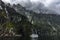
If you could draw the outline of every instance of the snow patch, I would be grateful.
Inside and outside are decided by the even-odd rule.
[[[30,35],[30,37],[34,38],[38,37],[38,34],[34,34]]]

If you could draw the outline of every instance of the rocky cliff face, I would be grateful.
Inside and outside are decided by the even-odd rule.
[[[5,35],[7,31],[8,35],[10,31],[11,34],[13,28],[13,33],[20,34],[22,34],[24,36],[29,36],[31,33],[33,28],[35,34],[37,31],[37,34],[40,36],[45,36],[43,37],[48,36],[56,36],[54,37],[60,36],[59,32],[60,34],[60,15],[52,14],[46,14],[46,12],[43,13],[43,11],[39,13],[41,14],[38,14],[34,12],[31,10],[26,10],[26,8],[21,6],[20,4],[15,5],[11,6],[10,4],[5,4],[4,2],[0,1],[0,27],[1,33],[0,34],[4,33],[2,34]],[[3,29],[4,32],[2,32]],[[41,10],[40,9],[40,11],[41,11]],[[49,13],[50,13],[50,12],[49,11]],[[54,13],[54,12],[53,11],[53,13]],[[45,13],[45,14],[44,15],[44,13]],[[36,31],[35,32],[35,30],[36,30]]]
[[[27,17],[21,14],[20,14],[17,12],[15,10],[10,4],[6,5],[4,2],[0,1],[0,31],[1,29],[0,33],[1,31],[0,36],[7,36],[4,34],[8,34],[6,35],[8,36],[12,34],[15,35],[13,34],[17,34],[26,35],[24,36],[30,35],[31,31],[30,33],[31,30],[29,29],[32,27],[29,27],[33,25],[29,22]],[[28,30],[30,31],[27,31]]]
[[[38,33],[38,30],[40,30],[39,32],[42,31],[44,33],[45,32],[46,34],[49,34],[51,36],[52,35],[53,36],[53,35],[58,35],[59,34],[60,27],[59,26],[60,26],[60,15],[57,15],[57,14],[52,14],[56,12],[53,12],[53,11],[47,11],[47,13],[43,11],[42,9],[38,11],[41,11],[40,14],[38,14],[34,12],[32,10],[26,10],[26,8],[21,6],[21,5],[18,4],[18,5],[13,5],[14,8],[19,13],[26,16],[29,20],[34,25],[33,27],[34,30],[36,29]],[[42,10],[42,11],[41,10]],[[44,13],[43,13],[44,12]],[[35,28],[35,29],[34,29]],[[39,33],[38,34],[39,34]]]

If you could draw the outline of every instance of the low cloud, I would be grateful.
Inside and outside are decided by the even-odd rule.
[[[36,3],[37,4],[39,2],[45,5],[45,7],[46,7],[59,13],[60,15],[60,0],[1,0],[7,3],[14,4],[18,4],[19,3],[24,6],[27,5],[31,4],[32,3]]]

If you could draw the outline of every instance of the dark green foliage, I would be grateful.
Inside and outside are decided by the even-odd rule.
[[[29,22],[28,18],[25,16],[24,15],[20,14],[14,10],[16,10],[4,4],[4,5],[1,5],[1,6],[4,6],[4,8],[2,10],[0,10],[0,29],[1,29],[1,31],[3,30],[3,31],[5,31],[3,32],[3,35],[5,35],[6,32],[8,32],[8,35],[12,27],[14,29],[12,30],[15,34],[18,34],[23,36],[29,36],[31,34],[31,27],[32,27],[32,24]],[[7,9],[5,10],[5,9]],[[6,12],[6,11],[8,11]],[[4,6],[5,5],[5,6]],[[7,16],[8,15],[8,16]],[[5,32],[5,33],[4,32]]]
[[[16,34],[22,35],[22,36],[27,37],[27,36],[30,36],[32,34],[32,29],[34,29],[34,32],[36,29],[37,33],[39,35],[39,37],[44,37],[45,38],[47,36],[47,37],[60,37],[60,15],[56,15],[56,14],[42,14],[42,11],[41,14],[38,14],[32,11],[26,10],[25,8],[20,5],[19,4],[17,5],[20,11],[19,12],[14,9],[13,7],[16,7],[16,5],[14,5],[13,7],[8,6],[4,4],[2,5],[1,6],[4,8],[2,10],[0,10],[0,29],[2,31],[3,30],[3,32],[5,32],[8,31],[8,35],[10,30],[11,30],[11,28],[13,28],[13,30],[12,30]],[[5,8],[7,9],[5,10]],[[6,11],[8,11],[6,12]],[[7,16],[7,15],[9,15]],[[5,6],[4,5],[5,5]],[[20,8],[19,7],[20,7]],[[32,23],[33,22],[33,23]],[[1,34],[2,34],[2,33]]]

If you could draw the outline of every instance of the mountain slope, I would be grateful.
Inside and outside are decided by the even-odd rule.
[[[32,27],[29,27],[33,25],[29,22],[27,17],[23,15],[18,13],[19,12],[16,12],[14,8],[10,6],[5,4],[4,2],[0,1],[0,7],[1,5],[0,12],[0,31],[1,29],[0,33],[1,31],[0,35],[1,37],[7,35],[6,34],[6,32],[8,37],[10,34],[14,34],[10,36],[14,36],[15,34],[19,34],[23,36],[29,36],[31,33],[31,29],[30,28]],[[3,30],[3,31],[2,32],[2,30]],[[29,30],[29,31],[28,32],[28,30]],[[1,35],[2,35],[3,36],[1,36]]]
[[[40,27],[41,31],[44,31],[45,32],[46,29],[47,33],[53,33],[49,35],[53,35],[53,34],[56,35],[57,33],[59,33],[60,30],[60,15],[57,15],[57,14],[48,14],[52,12],[50,12],[46,14],[46,12],[43,13],[43,12],[40,12],[40,14],[38,14],[32,11],[32,10],[26,10],[27,9],[18,4],[18,5],[13,5],[13,8],[18,12],[23,15],[25,15],[33,25],[35,25],[35,27],[34,27],[35,29],[39,29]],[[52,13],[54,13],[53,11]],[[54,33],[54,32],[56,32]],[[35,27],[36,27],[36,28]],[[56,33],[56,34],[55,33]]]
[[[40,12],[40,14],[38,14],[34,12],[32,10],[26,10],[26,8],[21,6],[21,5],[18,4],[18,5],[13,5],[12,7],[10,4],[9,5],[6,5],[6,4],[0,2],[2,5],[0,5],[1,6],[0,11],[1,13],[0,13],[0,16],[1,18],[0,18],[0,21],[1,23],[0,22],[1,30],[4,30],[5,31],[5,30],[7,31],[7,30],[11,30],[12,27],[14,31],[13,32],[15,32],[16,34],[20,34],[24,36],[29,36],[31,34],[31,31],[32,33],[34,32],[34,33],[39,35],[39,37],[41,36],[41,37],[43,37],[43,38],[47,36],[48,37],[49,36],[49,37],[53,37],[54,36],[54,37],[59,37],[60,36],[59,32],[60,33],[60,15],[56,15],[56,14],[43,14],[43,12]],[[9,31],[8,31],[9,34]],[[32,31],[34,31],[32,32]],[[2,21],[3,20],[3,21]],[[4,35],[5,35],[5,34]]]

